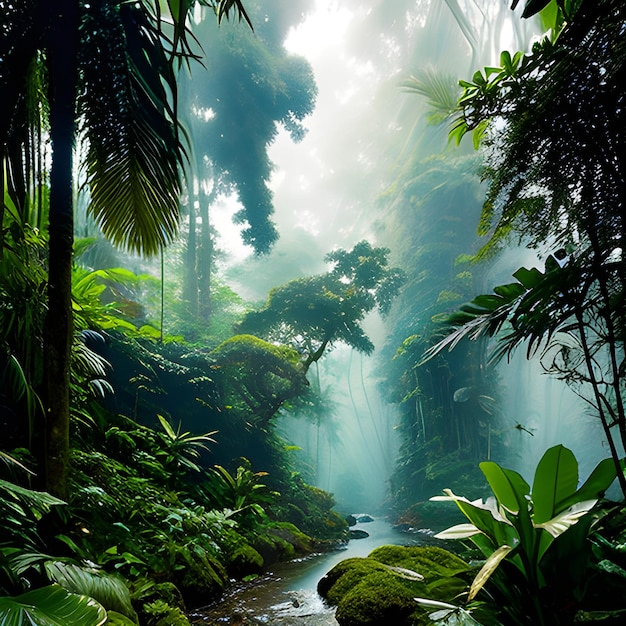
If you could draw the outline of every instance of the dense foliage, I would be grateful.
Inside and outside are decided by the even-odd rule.
[[[156,253],[174,236],[178,223],[179,170],[184,152],[177,118],[175,73],[180,60],[190,55],[192,39],[186,29],[191,4],[168,3],[167,20],[159,3],[60,3],[53,13],[35,3],[2,3],[2,83],[7,96],[3,99],[0,315],[2,319],[0,366],[3,439],[1,452],[0,622],[4,623],[185,625],[185,606],[205,603],[219,596],[231,579],[257,575],[271,561],[309,552],[322,544],[346,540],[346,522],[333,510],[333,497],[306,484],[291,468],[285,447],[267,423],[282,404],[307,385],[297,353],[250,336],[223,343],[212,352],[195,349],[181,337],[174,343],[155,328],[141,297],[150,291],[152,279],[101,262],[86,265],[98,257],[96,239],[73,242],[72,144],[82,142],[92,218],[118,245],[137,251]],[[279,119],[294,129],[312,101],[308,91],[298,111],[288,107]],[[206,4],[222,19],[232,11],[249,20],[239,1]],[[52,494],[31,489],[44,478]],[[245,459],[246,442],[258,459]],[[249,355],[256,354],[258,369],[250,368]],[[52,172],[47,169],[52,141]]]

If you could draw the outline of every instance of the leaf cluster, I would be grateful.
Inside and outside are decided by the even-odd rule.
[[[480,468],[487,480],[495,497],[484,500],[471,501],[444,489],[446,495],[430,498],[435,501],[454,501],[470,523],[457,525],[437,534],[442,539],[471,539],[487,559],[476,576],[469,591],[468,601],[473,600],[505,560],[511,563],[522,577],[525,592],[532,599],[534,616],[538,623],[548,623],[549,602],[542,606],[542,589],[551,586],[561,587],[551,576],[568,566],[573,573],[572,562],[577,559],[587,560],[588,556],[586,538],[594,519],[592,509],[615,479],[617,470],[612,458],[601,461],[582,485],[578,488],[578,464],[572,452],[559,444],[546,451],[535,470],[532,489],[520,474],[490,461],[481,463]],[[506,599],[508,590],[516,585],[504,569],[501,579],[495,578],[494,582]],[[573,581],[569,591],[574,597],[584,589],[585,573],[584,568],[575,570],[581,577]],[[550,562],[553,556],[560,559],[558,563]]]

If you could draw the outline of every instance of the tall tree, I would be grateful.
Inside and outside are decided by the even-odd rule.
[[[273,209],[271,192],[268,185],[273,166],[267,152],[282,124],[297,142],[306,133],[301,121],[313,110],[317,89],[309,63],[303,58],[289,54],[282,45],[289,29],[299,18],[307,3],[299,0],[286,9],[277,2],[252,4],[251,14],[258,24],[254,36],[240,29],[216,34],[214,21],[205,21],[203,30],[197,33],[206,43],[208,56],[221,61],[209,65],[198,95],[197,106],[212,112],[204,127],[203,146],[214,170],[213,176],[224,180],[235,189],[242,208],[234,219],[243,226],[241,239],[258,253],[267,252],[278,236],[271,219]]]
[[[26,170],[32,168],[32,128],[47,110],[52,150],[50,181],[48,313],[46,324],[46,461],[45,476],[46,488],[57,495],[66,496],[69,440],[69,367],[72,336],[71,279],[73,232],[72,182],[74,170],[73,151],[78,129],[88,140],[85,169],[91,195],[91,211],[112,241],[136,252],[156,253],[175,235],[178,219],[179,168],[184,154],[177,133],[175,108],[171,94],[176,94],[174,64],[179,56],[189,51],[184,23],[192,3],[169,2],[174,24],[166,33],[158,2],[127,3],[120,0],[61,0],[55,3],[26,2],[2,2],[3,23],[0,38],[0,84],[3,94],[0,129],[3,169],[10,173],[7,183],[9,197],[25,197]],[[41,66],[47,78],[43,88],[36,94],[43,106],[32,109],[31,67]],[[211,2],[220,17],[233,8],[245,16],[239,0]]]

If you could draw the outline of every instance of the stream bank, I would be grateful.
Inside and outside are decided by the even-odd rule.
[[[338,626],[334,616],[335,609],[325,605],[317,593],[317,582],[335,565],[345,559],[353,557],[365,557],[377,547],[388,544],[410,546],[432,543],[431,535],[428,531],[406,532],[399,531],[383,520],[377,519],[370,522],[358,523],[353,529],[366,531],[369,536],[362,539],[352,539],[343,549],[314,555],[274,565],[271,570],[249,583],[241,583],[231,588],[219,603],[198,609],[189,615],[191,624],[210,626],[237,624],[261,624],[271,626]],[[245,621],[231,621],[235,615],[241,615]]]

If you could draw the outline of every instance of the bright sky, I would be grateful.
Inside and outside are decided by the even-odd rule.
[[[351,12],[344,8],[339,7],[336,2],[325,0],[317,0],[315,10],[298,28],[293,29],[285,43],[286,48],[293,53],[305,56],[313,63],[323,54],[325,49],[335,46],[341,46],[352,17]]]

